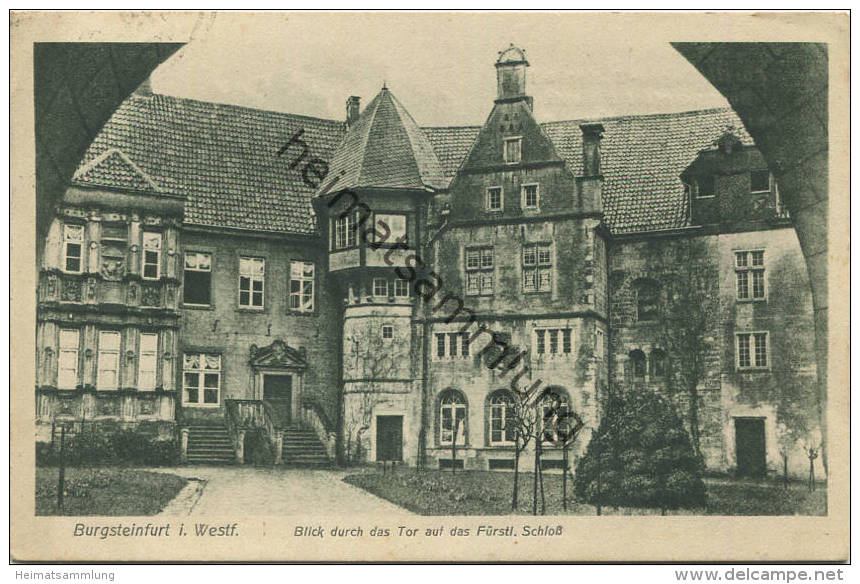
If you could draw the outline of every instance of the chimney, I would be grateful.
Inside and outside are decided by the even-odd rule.
[[[348,129],[353,126],[359,117],[360,97],[356,96],[350,96],[346,103],[346,125]]]
[[[588,177],[596,177],[601,175],[600,146],[602,135],[605,130],[602,124],[598,123],[587,123],[579,125],[582,132],[583,158],[583,176]]]

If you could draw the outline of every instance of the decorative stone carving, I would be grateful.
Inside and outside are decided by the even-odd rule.
[[[143,415],[150,416],[156,414],[156,401],[153,399],[141,398],[143,399],[138,399],[138,414]]]
[[[67,301],[80,302],[81,300],[82,290],[81,281],[74,279],[64,279],[62,285],[62,300]]]
[[[104,278],[108,280],[120,280],[125,274],[125,261],[121,258],[104,258],[102,264],[101,272]]]
[[[133,283],[129,285],[128,296],[130,304],[136,303],[137,297],[137,285]]]
[[[96,292],[96,282],[94,279],[90,279],[87,284],[87,300],[95,300]]]
[[[301,351],[288,346],[283,340],[277,339],[267,347],[258,347],[252,344],[250,348],[250,362],[253,368],[261,367],[270,368],[305,368],[307,364],[305,355]]]
[[[104,397],[104,396],[98,399],[96,403],[96,413],[100,416],[118,416],[120,413],[120,401],[113,396]]]
[[[47,295],[51,297],[55,295],[56,291],[57,279],[56,275],[50,274],[47,278],[46,285]]]
[[[161,306],[161,287],[158,285],[150,285],[142,287],[141,302],[142,306]]]

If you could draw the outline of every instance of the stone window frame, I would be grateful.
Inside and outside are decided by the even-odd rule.
[[[86,238],[86,230],[85,225],[78,223],[64,223],[63,228],[63,272],[73,274],[82,274],[84,270],[84,254]],[[69,259],[74,259],[74,256],[69,255],[69,245],[77,245],[79,248],[79,255],[77,256],[78,266],[78,270],[69,269]],[[80,231],[80,239],[69,239],[68,231]]]
[[[766,271],[765,248],[751,248],[749,249],[737,249],[732,251],[735,276],[735,299],[740,302],[760,302],[767,301],[768,293]],[[755,296],[757,279],[760,279],[761,289],[761,295]],[[755,254],[761,254],[761,263],[755,263]]]
[[[289,312],[296,313],[311,314],[315,312],[316,302],[316,276],[317,272],[315,262],[302,259],[290,259],[289,263],[290,267],[288,282],[288,292],[287,305]],[[302,300],[305,296],[304,285],[306,282],[310,282],[310,306],[302,306]],[[301,272],[298,278],[295,277],[294,268],[296,264],[301,265]],[[304,271],[307,265],[311,265],[312,275],[309,277],[305,276]],[[299,290],[294,292],[293,288],[293,282],[299,282]],[[293,299],[297,297],[299,306],[293,306]]]
[[[123,340],[123,336],[121,331],[116,329],[102,329],[98,331],[97,340],[96,386],[97,391],[115,391],[121,388],[121,360]],[[106,367],[108,358],[113,359],[115,366],[113,369],[115,377],[113,386],[106,386],[104,380],[102,371],[111,371],[111,369]],[[109,336],[116,337],[116,347],[103,347],[104,343],[103,339]]]
[[[657,322],[660,317],[659,313],[660,309],[662,289],[662,285],[659,281],[652,278],[642,277],[633,281],[632,286],[635,296],[636,322],[643,322],[650,323]],[[653,310],[653,314],[642,310],[644,298],[646,292],[650,292],[653,296],[653,303],[657,306]],[[643,317],[643,314],[652,314],[652,317]]]
[[[216,256],[215,250],[210,249],[194,247],[183,250],[182,258],[183,282],[183,293],[182,304],[183,308],[198,308],[206,309],[214,307],[213,294],[213,279]],[[185,275],[188,271],[204,273],[209,273],[208,296],[209,302],[205,304],[191,303],[185,301]],[[209,256],[209,266],[208,270],[203,270],[198,267],[188,269],[186,257],[189,254]],[[199,266],[199,259],[197,263]]]
[[[495,185],[486,187],[485,194],[485,211],[492,213],[499,213],[504,211],[504,187],[500,185]],[[498,207],[491,205],[492,199],[491,192],[498,191],[499,197]]]
[[[463,447],[468,447],[469,443],[468,437],[469,409],[468,399],[463,391],[450,387],[439,393],[436,402],[437,421],[436,426],[437,431],[435,432],[437,445],[442,446],[452,446],[454,442]],[[453,428],[447,428],[452,436],[446,440],[445,435],[444,421],[446,411],[450,411],[451,425],[463,412],[462,422],[458,427],[457,435],[453,437]],[[459,441],[462,436],[462,442]]]
[[[486,400],[486,412],[485,416],[487,421],[486,436],[487,445],[493,447],[509,447],[515,445],[515,428],[511,421],[511,416],[515,416],[514,408],[516,399],[509,389],[500,388],[488,393]],[[494,440],[494,422],[498,417],[497,413],[501,413],[501,421],[499,429],[501,440]]]
[[[164,235],[161,231],[145,230],[141,234],[141,278],[145,280],[152,281],[159,280],[161,276],[161,270],[162,254]],[[153,239],[152,241],[157,241],[156,247],[148,247],[147,236],[157,236],[157,240]],[[155,266],[155,276],[147,276],[147,267]],[[147,261],[148,254],[155,254],[155,261]]]
[[[465,294],[468,296],[492,296],[495,291],[495,251],[493,245],[484,245],[480,246],[469,246],[464,248],[464,272]],[[470,265],[470,252],[477,253],[477,265]],[[477,290],[473,290],[469,283],[473,280],[469,279],[474,277],[477,284]],[[487,265],[487,258],[489,258],[489,265]],[[489,286],[484,285],[489,281]]]
[[[183,407],[219,408],[221,404],[221,398],[223,390],[223,382],[224,366],[223,357],[219,352],[196,351],[183,351],[182,356],[183,361],[182,368],[181,403]],[[217,401],[214,403],[205,403],[205,377],[207,374],[212,375],[217,375],[218,383],[216,388],[208,388],[217,390]],[[195,388],[198,392],[198,401],[192,402],[187,400],[187,389],[192,387],[186,383],[186,374],[197,375],[197,384]],[[186,357],[189,355],[195,355],[198,359],[198,363],[207,364],[202,367],[197,369],[186,369]],[[208,362],[207,357],[218,357],[218,368],[207,368]]]
[[[503,138],[503,143],[502,147],[503,153],[503,160],[506,165],[511,165],[520,164],[522,161],[522,141],[523,136],[509,136]],[[508,149],[510,144],[516,144],[516,149],[512,152]],[[516,155],[517,156],[511,156],[512,153]]]
[[[336,215],[331,218],[331,231],[332,235],[330,245],[332,251],[342,251],[359,247],[358,234],[359,225],[358,210],[350,212]],[[341,230],[343,239],[341,241]]]
[[[554,276],[553,247],[552,242],[536,242],[523,244],[521,256],[521,286],[524,294],[544,294],[552,292]],[[527,287],[526,273],[532,274],[532,286]],[[527,264],[527,254],[533,250],[534,259]],[[548,276],[547,287],[542,287],[544,274]]]
[[[409,221],[409,216],[406,212],[400,211],[391,211],[379,210],[373,212],[373,227],[370,231],[371,238],[375,243],[375,247],[385,247],[397,245],[403,245],[403,243],[408,243]],[[396,243],[400,235],[394,232],[390,223],[386,222],[390,232],[388,236],[384,241],[376,242],[376,235],[378,223],[381,216],[392,217],[401,217],[403,221],[403,226],[402,235],[405,239],[399,244]]]
[[[371,282],[372,288],[372,296],[375,298],[388,298],[391,290],[391,283],[388,278],[384,278],[374,277]]]
[[[158,370],[159,358],[160,334],[156,331],[140,331],[138,335],[138,352],[137,375],[137,389],[140,391],[153,391],[158,385]],[[145,357],[152,357],[152,382],[151,386],[144,387],[142,381],[144,370]],[[144,352],[144,337],[155,337],[154,350]]]
[[[393,325],[389,324],[384,324],[381,328],[381,336],[384,341],[389,341],[393,340],[393,336],[394,329]]]
[[[57,343],[57,388],[62,389],[76,389],[80,383],[81,365],[81,343],[82,331],[80,327],[63,327],[58,330]],[[74,378],[71,383],[66,383],[62,375],[63,368],[62,367],[64,352],[70,355],[73,353],[75,358],[71,361],[74,363]],[[71,346],[63,348],[63,332],[75,333],[76,342],[73,351]]]
[[[535,211],[540,209],[540,184],[536,182],[531,183],[524,183],[520,185],[521,199],[521,208],[524,210]],[[527,195],[526,188],[529,187],[535,187],[535,205],[527,205]]]
[[[468,358],[471,356],[469,334],[468,332],[459,330],[454,331],[436,330],[433,335],[432,361],[448,361],[458,359]]]
[[[532,333],[534,353],[539,358],[568,358],[574,355],[575,335],[573,327],[569,326],[541,326],[534,328]]]
[[[245,310],[259,312],[266,310],[266,282],[267,258],[262,255],[240,253],[238,257],[237,268],[238,277],[237,286],[237,306],[239,310]],[[254,273],[244,275],[242,265],[244,260],[252,260],[252,266],[254,261],[259,260],[262,264],[262,275],[258,279]],[[249,277],[248,300],[248,304],[242,304],[242,277]],[[259,279],[261,283],[261,289],[259,292],[261,299],[261,305],[255,305],[253,301],[255,292],[253,283]]]
[[[769,335],[769,331],[763,330],[751,330],[749,331],[741,331],[735,332],[735,362],[736,370],[740,372],[770,371],[772,362],[771,357],[771,345]],[[764,351],[765,365],[758,365],[758,355],[757,338],[764,337]],[[746,355],[749,360],[749,365],[744,365],[741,361],[741,347],[744,340],[746,344]]]

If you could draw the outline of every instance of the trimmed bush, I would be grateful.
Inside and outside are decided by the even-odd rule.
[[[178,462],[178,446],[176,440],[158,440],[149,434],[130,429],[110,431],[100,427],[89,426],[83,431],[66,439],[64,450],[65,464],[69,466],[93,466],[119,464],[139,466],[160,466],[173,465]],[[51,443],[36,443],[36,463],[41,466],[53,466],[59,464],[59,443],[52,448]]]
[[[695,455],[688,435],[671,405],[659,395],[650,391],[640,390],[610,400],[605,415],[576,468],[574,487],[576,496],[581,500],[600,505],[669,509],[701,507],[705,505],[705,488],[702,480],[703,462]]]

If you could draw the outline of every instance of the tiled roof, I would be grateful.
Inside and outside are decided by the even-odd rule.
[[[601,151],[601,163],[605,181],[603,191],[605,218],[608,227],[615,233],[645,231],[685,226],[687,222],[681,173],[695,158],[698,152],[711,146],[731,126],[745,145],[753,144],[739,117],[729,108],[714,109],[668,114],[634,115],[609,118],[542,123],[542,128],[552,141],[558,153],[576,175],[582,170],[582,133],[579,126],[583,123],[600,122],[605,128]],[[480,126],[425,128],[425,132],[436,150],[448,180],[455,175],[478,134]]]
[[[134,94],[122,104],[103,128],[86,153],[74,183],[83,185],[128,188],[127,177],[106,172],[82,172],[89,163],[111,148],[119,149],[162,189],[186,197],[185,222],[192,224],[253,230],[309,234],[314,232],[314,220],[310,201],[314,191],[302,180],[301,165],[291,170],[288,165],[302,152],[296,144],[279,156],[279,152],[296,132],[304,130],[300,138],[311,148],[305,160],[314,157],[329,161],[343,133],[341,122],[167,96]]]
[[[120,150],[112,148],[106,150],[76,171],[73,177],[73,181],[82,184],[118,186],[126,190],[158,194],[165,191]]]
[[[300,129],[311,156],[331,161],[332,172],[346,171],[334,186],[341,189],[347,175],[358,184],[416,186],[448,184],[465,158],[479,132],[479,127],[428,127],[420,131],[402,107],[386,90],[367,106],[366,113],[374,106],[385,116],[365,116],[366,131],[350,132],[345,139],[342,122],[158,95],[134,95],[123,103],[90,147],[75,179],[76,183],[131,188],[138,185],[130,174],[94,164],[87,173],[84,167],[113,147],[120,151],[162,190],[186,196],[186,222],[200,225],[307,234],[315,231],[310,202],[314,192],[302,181],[301,165],[291,171],[288,166],[301,151],[294,145],[281,157],[277,152]],[[753,144],[736,113],[727,108],[678,113],[630,116],[545,123],[541,126],[575,175],[581,171],[581,122],[601,122],[605,128],[602,149],[606,222],[615,234],[685,226],[687,221],[680,174],[699,152],[711,146],[731,125],[744,144]],[[353,156],[334,155],[337,144],[352,135],[378,145],[341,150]],[[395,165],[381,163],[383,159],[400,161]],[[427,156],[430,145],[437,156]],[[330,179],[322,184],[331,190]],[[106,157],[113,166],[117,159]],[[389,140],[377,140],[384,134]]]
[[[317,193],[324,194],[347,188],[374,187],[391,188],[442,188],[445,182],[440,164],[433,147],[411,116],[389,90],[383,88],[365,109],[339,145],[329,167],[329,176],[320,186]]]

